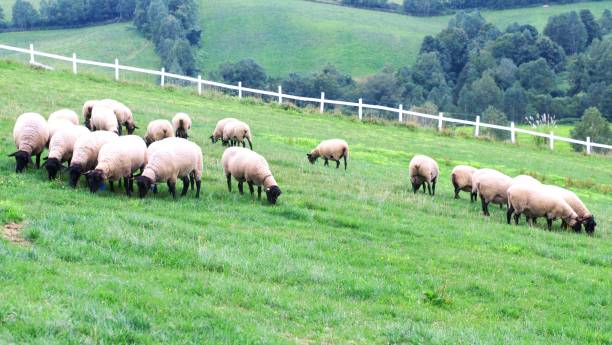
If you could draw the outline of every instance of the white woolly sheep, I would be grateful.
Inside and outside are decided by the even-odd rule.
[[[136,181],[138,185],[140,198],[144,198],[152,185],[159,182],[166,182],[172,195],[176,200],[176,182],[179,177],[183,183],[183,188],[181,196],[186,195],[189,187],[189,182],[195,180],[197,187],[196,198],[199,198],[203,165],[203,158],[201,149],[198,145],[183,138],[171,138],[175,140],[166,140],[157,141],[153,152],[147,151],[147,156],[148,162],[141,176],[136,177]]]
[[[340,164],[340,159],[344,159],[344,163],[345,171],[347,168],[347,160],[349,156],[349,147],[346,141],[339,139],[331,139],[322,141],[317,147],[307,154],[308,161],[313,165],[320,156],[324,159],[324,166],[329,166],[329,160],[335,161],[337,165],[336,168],[339,168]]]
[[[81,174],[86,171],[94,169],[97,163],[98,154],[102,146],[107,143],[115,140],[119,137],[116,133],[107,131],[96,131],[79,137],[74,144],[73,153],[69,169],[70,174],[69,183],[72,187],[76,187]]]
[[[541,185],[541,182],[534,178],[534,177],[527,175],[519,175],[515,177],[514,176],[512,184],[528,184]]]
[[[472,192],[477,192],[481,199],[483,214],[486,216],[490,216],[488,208],[489,203],[499,204],[501,209],[507,202],[507,191],[513,180],[512,178],[498,171],[491,169],[482,169],[475,171],[472,177]]]
[[[49,181],[55,179],[59,170],[65,168],[62,163],[66,161],[70,162],[72,158],[74,146],[77,139],[82,136],[91,132],[85,126],[77,126],[73,125],[73,126],[62,129],[56,132],[50,141],[48,157],[43,165],[47,169]]]
[[[100,101],[96,100],[89,100],[84,103],[82,110],[82,114],[84,119],[84,123],[85,127],[91,129],[90,120],[91,120],[92,110],[95,105]]]
[[[13,138],[17,150],[9,155],[9,157],[15,157],[16,161],[16,173],[22,172],[31,160],[32,155],[36,156],[36,168],[40,168],[40,157],[48,141],[49,136],[47,122],[44,117],[36,113],[24,113],[17,118],[13,131]]]
[[[233,176],[238,182],[238,187],[240,194],[243,194],[243,183],[246,181],[249,186],[250,194],[254,196],[254,185],[258,185],[258,198],[261,198],[262,185],[265,189],[267,199],[270,204],[275,204],[278,198],[282,193],[275,180],[271,172],[268,164],[265,158],[253,151],[238,147],[232,147],[225,150],[221,160],[227,180],[228,189],[231,193],[231,177]]]
[[[49,133],[49,139],[48,137],[47,148],[49,145],[50,141],[55,133],[60,130],[69,127],[73,125],[78,125],[79,123],[78,115],[73,110],[67,109],[62,109],[55,112],[51,113],[47,121],[47,125]]]
[[[211,141],[213,144],[223,137],[223,130],[226,124],[233,121],[238,121],[237,119],[233,118],[225,118],[218,121],[216,126],[211,136],[210,137]]]
[[[185,113],[179,112],[173,117],[172,122],[173,127],[175,130],[175,136],[181,138],[188,138],[188,131],[190,130],[192,122],[190,117]]]
[[[119,125],[118,130],[118,134],[122,135],[122,130],[121,125],[125,125],[128,134],[133,134],[134,130],[138,128],[135,124],[133,117],[132,111],[124,104],[118,101],[111,99],[104,99],[99,102],[107,106],[112,109],[115,114],[117,121]]]
[[[595,219],[593,215],[579,197],[573,192],[564,188],[552,185],[543,185],[542,187],[548,192],[559,196],[563,198],[576,213],[578,217],[578,221],[582,224],[584,224],[585,230],[588,234],[592,235],[594,233],[596,224]],[[568,224],[564,221],[564,227]]]
[[[92,131],[96,131],[100,130],[109,131],[119,134],[120,132],[120,127],[117,121],[115,114],[112,109],[105,105],[100,103],[98,103],[93,107],[90,125]]]
[[[411,159],[409,166],[409,174],[414,193],[416,194],[422,184],[423,186],[423,190],[424,194],[426,184],[430,195],[435,195],[435,188],[438,176],[439,176],[439,168],[437,162],[428,156],[420,155],[416,155]]]
[[[172,125],[169,120],[157,119],[159,120],[154,120],[149,123],[147,127],[147,131],[144,138],[145,142],[148,146],[154,142],[170,137],[174,137],[174,130]]]
[[[507,218],[508,225],[513,213],[515,214],[515,223],[518,224],[518,219],[523,212],[527,217],[529,226],[533,225],[532,220],[538,217],[544,216],[547,220],[548,230],[551,230],[553,221],[559,218],[563,220],[575,230],[579,231],[581,224],[577,219],[577,215],[562,197],[549,192],[540,186],[529,183],[511,185],[507,190],[508,205]]]
[[[244,141],[245,139],[248,141],[250,149],[252,150],[252,137],[251,133],[250,128],[247,124],[241,121],[231,121],[226,123],[223,129],[223,135],[222,139],[224,144],[229,144],[229,146],[239,146],[240,142],[244,148],[246,146]]]
[[[470,192],[470,198],[471,202],[476,201],[477,195],[474,193],[472,193],[472,175],[477,169],[473,167],[466,165],[459,165],[454,167],[451,173],[451,180],[454,187],[455,199],[459,199],[459,192],[461,191]]]
[[[140,168],[142,172],[147,162],[146,157],[147,146],[141,137],[134,135],[127,135],[105,144],[101,148],[98,157],[98,162],[95,169],[85,173],[91,193],[96,193],[101,186],[104,180],[108,180],[110,185],[110,190],[114,193],[114,186],[113,182],[123,177],[126,193],[130,197],[133,187],[133,173]]]

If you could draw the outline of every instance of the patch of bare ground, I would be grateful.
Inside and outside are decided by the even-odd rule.
[[[4,225],[3,230],[3,235],[5,239],[15,244],[23,246],[30,246],[31,242],[24,238],[22,234],[22,230],[24,227],[24,223],[10,223]]]

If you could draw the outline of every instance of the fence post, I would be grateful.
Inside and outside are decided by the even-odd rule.
[[[476,116],[475,134],[475,137],[479,137],[480,125],[480,116]]]
[[[197,87],[198,89],[198,95],[201,95],[202,93],[202,79],[201,75],[198,75]]]
[[[403,122],[403,106],[401,103],[398,108],[398,118],[399,122]]]
[[[278,87],[278,104],[282,104],[282,87],[280,84]]]
[[[243,94],[242,89],[242,83],[240,80],[238,83],[238,95],[239,99],[242,99]]]
[[[325,96],[325,92],[321,92],[320,110],[320,113],[323,113],[324,112]]]
[[[552,131],[550,133],[549,144],[550,142],[550,149],[553,150],[554,148],[554,135]]]
[[[360,98],[358,104],[359,102],[358,109],[358,117],[361,122],[363,114],[363,110],[362,106],[363,102],[362,98]]]
[[[161,69],[161,74],[160,83],[161,87],[164,87],[165,85],[165,69],[163,66]]]
[[[587,144],[586,145],[586,150],[587,154],[591,155],[591,141],[590,137],[587,137],[586,140]]]
[[[515,124],[512,120],[511,125],[511,142],[513,145],[516,141],[515,130]]]
[[[439,131],[442,131],[443,127],[443,119],[444,115],[443,112],[440,112],[439,115],[438,123],[438,127]]]
[[[119,81],[119,63],[118,59],[115,59],[115,80],[118,81]]]
[[[34,52],[34,47],[32,43],[31,42],[29,46],[30,48],[30,64],[34,64],[35,63]]]
[[[72,64],[73,74],[77,74],[77,60],[76,53],[73,53],[72,58]]]

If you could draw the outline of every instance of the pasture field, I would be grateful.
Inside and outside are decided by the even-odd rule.
[[[18,233],[30,243],[17,244],[0,237],[0,343],[271,344],[349,343],[359,344],[609,344],[612,340],[612,281],[609,276],[612,268],[612,160],[607,156],[555,152],[455,136],[437,135],[432,130],[382,123],[361,123],[345,116],[319,113],[214,94],[200,97],[184,90],[115,82],[100,77],[34,70],[17,63],[0,61],[0,82],[0,221],[24,226]],[[21,175],[14,174],[12,128],[17,115],[30,110],[46,114],[63,106],[79,110],[84,100],[110,97],[130,105],[141,128],[154,118],[170,118],[176,111],[186,111],[194,120],[190,137],[202,147],[205,157],[202,198],[196,201],[192,192],[174,202],[163,185],[158,195],[142,200],[104,191],[92,196],[82,185],[76,191],[67,186],[65,173],[59,181],[48,182],[45,172],[29,169]],[[492,207],[492,216],[486,220],[466,195],[454,201],[449,175],[453,165],[462,163],[496,168],[512,175],[536,171],[547,182],[572,187],[596,215],[598,226],[594,237],[562,231],[557,222],[552,232],[545,231],[542,223],[536,228],[505,225],[505,211]],[[211,144],[208,138],[218,119],[235,116],[251,124],[255,150],[266,157],[283,192],[276,207],[235,192],[228,193],[220,162],[223,147]],[[441,174],[435,197],[410,192],[406,166],[416,153],[431,155],[440,163]],[[322,139],[344,137],[352,147],[348,171],[309,164],[305,154]]]

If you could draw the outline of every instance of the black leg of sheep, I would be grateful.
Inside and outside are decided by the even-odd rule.
[[[173,198],[176,199],[176,182],[170,181],[170,179],[167,183],[169,189],[171,194],[172,194]]]
[[[484,216],[490,216],[488,209],[488,202],[486,202],[482,195],[480,196],[481,200],[482,208]]]
[[[435,196],[435,188],[437,180],[437,178],[433,180],[432,185],[432,195]]]
[[[110,191],[114,193],[115,189],[114,191],[114,181],[110,180],[109,179]]]
[[[430,185],[429,181],[427,184],[428,194],[431,195],[432,195],[431,183]]]
[[[39,169],[40,168],[40,164],[41,154],[40,152],[37,156],[36,154],[36,166],[35,164],[36,169]]]
[[[344,160],[344,165],[346,171],[347,169],[347,157],[345,154],[343,158]]]
[[[238,189],[240,194],[242,195],[244,194],[243,187],[243,182],[245,181],[239,181],[238,184]]]
[[[258,199],[261,199],[262,187],[260,186],[258,186]]]
[[[202,180],[197,180],[196,184],[197,188],[196,193],[196,198],[199,198],[200,197],[201,181]]]
[[[329,164],[328,159],[326,158],[324,158],[325,162],[324,160],[324,166],[328,166]]]
[[[516,225],[520,224],[519,223],[520,217],[521,214],[517,212],[517,214],[516,212],[514,216],[515,224]]]
[[[129,177],[124,177],[124,185],[126,193],[126,194],[129,198],[131,195],[130,184]]]
[[[550,231],[552,231],[552,227],[553,219],[547,218],[547,229]]]
[[[186,195],[189,188],[190,181],[188,177],[186,176],[185,176],[181,178],[181,179],[183,183],[183,188],[181,194],[181,196],[185,196]]]
[[[510,225],[511,223],[511,219],[514,212],[514,210],[513,206],[510,206],[508,209],[506,214],[507,218],[507,224]]]
[[[228,191],[231,192],[231,186],[232,188],[231,179],[231,174],[226,174],[227,183],[228,187]]]
[[[192,191],[194,188],[195,190],[195,185],[194,187],[195,181],[195,174],[196,173],[192,172],[189,177]]]
[[[254,186],[252,181],[249,181],[248,183],[250,194],[253,198],[254,196]]]
[[[336,169],[338,169],[340,165],[340,160],[336,160],[337,166],[336,164]]]

